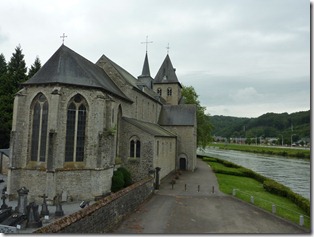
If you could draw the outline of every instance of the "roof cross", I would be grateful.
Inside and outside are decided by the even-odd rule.
[[[167,50],[167,54],[169,54],[169,48],[170,50],[169,42],[166,48]]]
[[[64,34],[66,33],[63,33],[63,35],[59,37],[62,38],[62,44],[64,44],[64,38],[68,37]]]
[[[140,43],[143,44],[145,43],[146,45],[146,52],[147,54],[148,43],[153,43],[153,41],[148,41],[148,36],[146,36],[146,40],[147,41],[143,42]]]

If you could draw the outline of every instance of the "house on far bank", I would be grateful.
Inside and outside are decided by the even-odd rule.
[[[146,51],[142,73],[138,79],[103,54],[94,64],[63,44],[32,78],[22,84],[22,89],[15,95],[10,147],[11,151],[8,175],[7,192],[11,200],[16,198],[17,190],[24,186],[28,189],[30,198],[35,200],[44,194],[48,196],[47,200],[52,200],[58,194],[65,193],[74,200],[90,200],[110,192],[113,173],[120,165],[127,168],[131,173],[134,182],[138,181],[155,172],[155,177],[163,178],[170,173],[178,169],[194,171],[196,163],[196,106],[184,104],[181,92],[182,87],[177,77],[168,53],[155,78],[151,78],[147,53]]]

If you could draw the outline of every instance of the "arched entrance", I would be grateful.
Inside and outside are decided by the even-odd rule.
[[[179,159],[179,166],[180,170],[186,170],[187,166],[186,162],[186,158],[182,157]]]

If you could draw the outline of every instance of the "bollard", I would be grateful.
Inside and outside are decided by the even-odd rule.
[[[198,192],[200,192],[200,185],[198,185]]]
[[[185,184],[185,192],[187,189],[187,184]]]
[[[303,226],[304,224],[304,217],[305,216],[301,215],[300,216],[299,222],[300,226]]]
[[[214,186],[212,186],[212,193],[214,194],[215,193],[214,188]]]
[[[272,204],[272,213],[275,214],[276,214],[276,205],[274,204]]]
[[[236,189],[233,189],[232,194],[234,196],[236,196]]]
[[[254,204],[254,196],[251,196],[251,203]]]

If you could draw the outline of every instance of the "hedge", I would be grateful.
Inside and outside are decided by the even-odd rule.
[[[213,171],[216,173],[226,174],[238,176],[249,177],[254,179],[262,183],[265,190],[271,193],[288,198],[302,209],[310,216],[311,212],[311,208],[310,201],[307,199],[296,193],[295,193],[289,188],[271,179],[257,173],[251,170],[238,165],[234,164],[231,162],[223,160],[216,158],[211,158],[209,159],[205,157],[203,157],[204,162],[205,161],[212,161],[224,164],[227,167],[239,168],[239,172],[237,172],[233,170],[223,170],[218,168],[218,169],[213,168]]]

